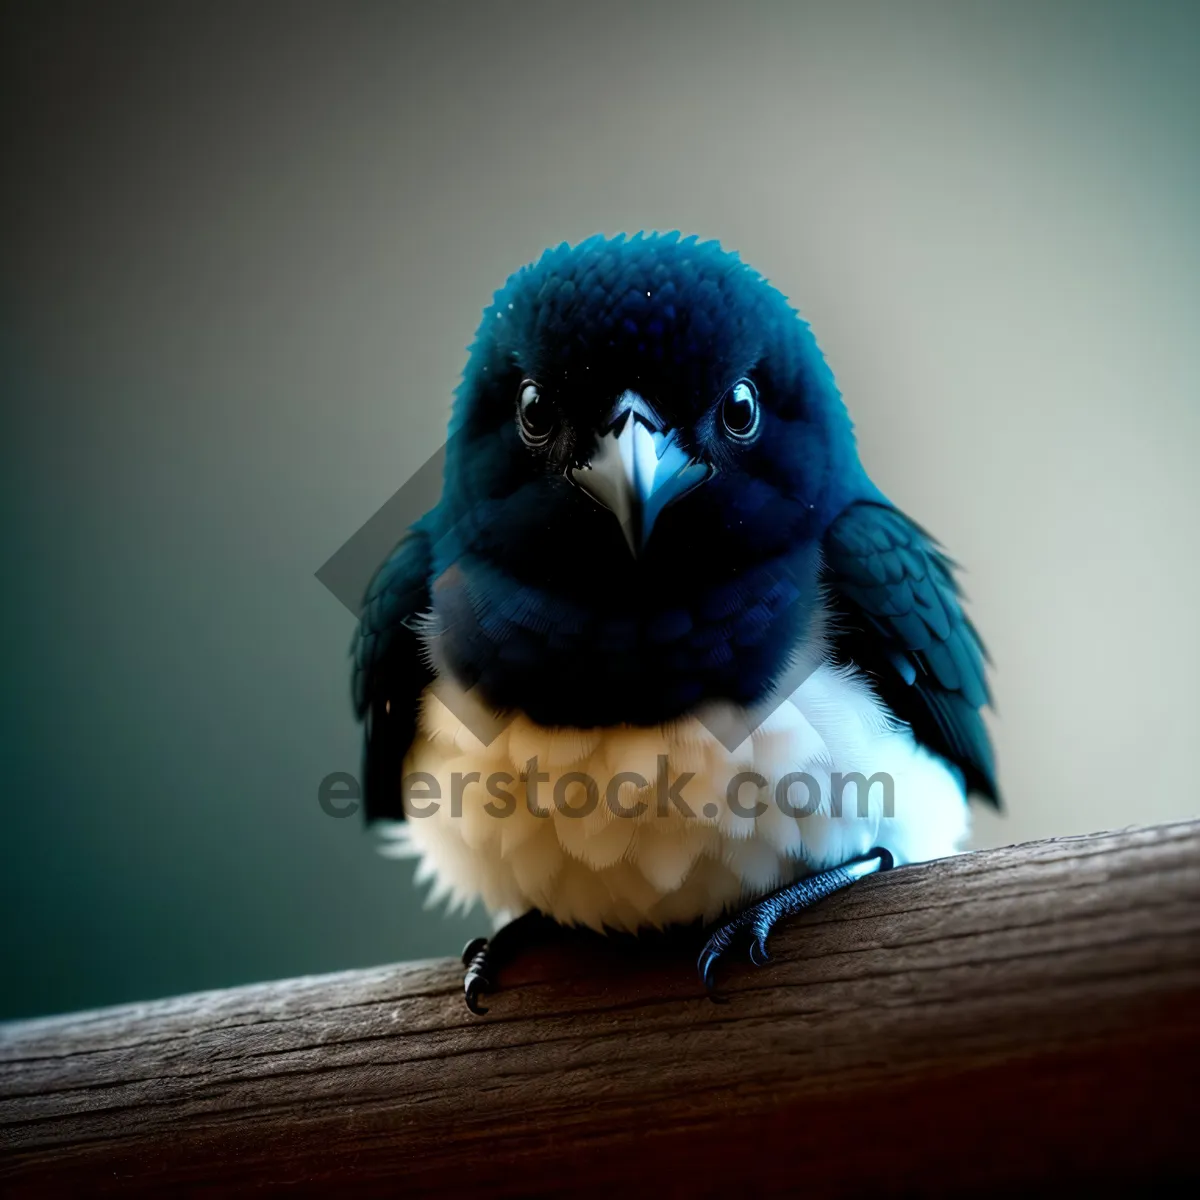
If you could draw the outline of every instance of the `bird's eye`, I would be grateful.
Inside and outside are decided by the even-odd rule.
[[[551,403],[545,396],[539,384],[532,379],[526,379],[519,385],[517,406],[518,424],[522,438],[530,447],[539,447],[548,443],[556,424],[556,416]]]
[[[732,438],[739,441],[747,441],[753,438],[757,432],[760,419],[760,410],[757,390],[749,380],[741,379],[726,394],[722,402],[721,417],[725,429]]]

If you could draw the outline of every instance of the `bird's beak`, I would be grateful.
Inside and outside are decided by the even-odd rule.
[[[633,391],[626,391],[617,401],[590,460],[581,467],[569,468],[567,477],[616,515],[633,556],[639,556],[661,511],[702,483],[712,474],[712,467],[689,457],[679,445],[674,431],[668,430],[649,404]]]

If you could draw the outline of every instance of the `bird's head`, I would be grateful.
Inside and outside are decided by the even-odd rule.
[[[511,277],[484,315],[454,406],[442,502],[432,516],[436,543],[434,601],[441,660],[494,703],[554,724],[647,723],[667,719],[708,698],[751,703],[767,691],[816,609],[820,536],[844,505],[871,488],[858,462],[850,421],[810,330],[775,287],[715,243],[670,235],[588,240],[558,247]]]

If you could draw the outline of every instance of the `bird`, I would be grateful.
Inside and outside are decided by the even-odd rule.
[[[480,1014],[500,968],[542,923],[629,934],[700,924],[708,934],[696,968],[711,991],[719,961],[740,946],[761,966],[774,924],[874,872],[957,853],[970,832],[969,799],[1000,807],[993,750],[983,713],[991,704],[988,652],[965,610],[956,564],[931,534],[887,498],[862,466],[849,413],[811,328],[780,290],[735,253],[692,235],[641,232],[559,244],[510,276],[485,309],[452,402],[441,499],[406,532],[367,587],[352,648],[352,696],[363,733],[362,787],[366,821],[381,828],[384,853],[415,857],[432,901],[487,907],[496,931],[465,948],[464,998]]]

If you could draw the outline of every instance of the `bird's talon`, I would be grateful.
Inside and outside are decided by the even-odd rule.
[[[728,927],[722,927],[712,935],[703,949],[697,963],[698,972],[710,997],[716,1002],[722,1003],[726,1002],[724,998],[718,998],[715,992],[715,968],[730,946],[732,941]]]
[[[487,972],[490,943],[485,937],[475,937],[464,948],[462,957],[466,971],[464,979],[464,995],[467,1007],[474,1015],[482,1015],[488,1012],[487,1007],[479,1004],[478,997],[491,990],[492,984]]]
[[[698,973],[713,1000],[713,975],[716,964],[731,946],[749,941],[749,957],[757,968],[771,961],[766,942],[777,920],[807,908],[858,879],[877,871],[889,869],[895,860],[886,849],[875,849],[865,856],[838,867],[808,876],[752,904],[740,914],[719,926],[708,939],[697,963]]]
[[[483,951],[489,940],[484,937],[475,937],[467,942],[462,952],[462,962],[465,967],[469,967],[476,955]]]
[[[464,991],[465,1001],[469,1011],[475,1015],[484,1015],[490,1010],[479,1003],[478,997],[490,989],[490,983],[482,977],[469,977],[464,984]]]
[[[493,980],[521,950],[531,944],[541,931],[554,923],[536,910],[530,910],[501,928],[490,938],[479,936],[471,939],[462,950],[462,961],[465,968],[464,991],[467,1007],[473,1014],[482,1015],[488,1012],[488,1008],[478,1003],[479,997],[494,991]]]

